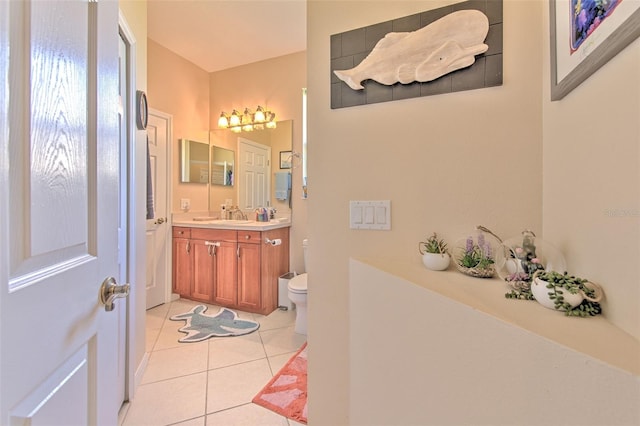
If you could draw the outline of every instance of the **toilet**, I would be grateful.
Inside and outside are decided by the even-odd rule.
[[[307,333],[307,273],[302,273],[304,274],[297,275],[288,282],[288,296],[291,302],[295,304],[296,313],[295,330],[296,333],[306,335]],[[307,267],[307,253],[308,239],[303,239],[303,251],[305,271]]]

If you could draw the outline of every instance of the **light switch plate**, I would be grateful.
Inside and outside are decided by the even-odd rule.
[[[356,229],[391,230],[390,209],[390,200],[381,200],[379,201],[350,201],[350,229]]]

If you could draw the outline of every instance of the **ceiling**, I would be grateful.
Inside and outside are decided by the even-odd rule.
[[[301,51],[306,50],[306,0],[147,0],[147,29],[149,38],[208,72],[217,71]]]

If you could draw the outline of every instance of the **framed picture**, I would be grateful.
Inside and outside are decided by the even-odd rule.
[[[550,0],[550,26],[551,100],[556,101],[564,97],[617,54],[640,35],[640,1],[612,0],[605,2],[593,0]]]
[[[292,156],[292,151],[280,151],[280,169],[291,169],[292,165],[291,166]]]

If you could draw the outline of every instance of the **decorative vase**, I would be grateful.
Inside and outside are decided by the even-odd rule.
[[[531,292],[536,300],[545,307],[550,309],[557,310],[555,301],[550,297],[553,295],[561,295],[564,302],[568,304],[572,309],[580,305],[585,299],[594,302],[600,302],[604,294],[603,290],[598,284],[588,281],[583,284],[586,287],[593,289],[595,293],[595,297],[589,297],[583,290],[579,289],[576,293],[572,293],[568,290],[558,285],[554,285],[555,289],[548,287],[549,282],[543,280],[538,277],[536,272],[531,283]]]
[[[542,269],[546,271],[566,271],[566,265],[565,258],[559,250],[541,238],[537,238],[535,234],[531,231],[525,229],[520,236],[510,238],[504,241],[496,252],[495,260],[497,273],[500,278],[509,282],[513,279],[515,275],[528,276],[527,281],[530,281],[533,275],[537,270]]]
[[[501,245],[501,240],[489,230],[482,226],[478,226],[477,229],[455,243],[452,250],[452,255],[454,264],[459,271],[467,275],[480,278],[489,278],[493,276],[496,270],[495,263],[495,255],[497,248]]]
[[[422,256],[423,263],[426,268],[431,270],[438,271],[446,270],[450,263],[450,255],[447,253],[429,253],[425,252]]]

